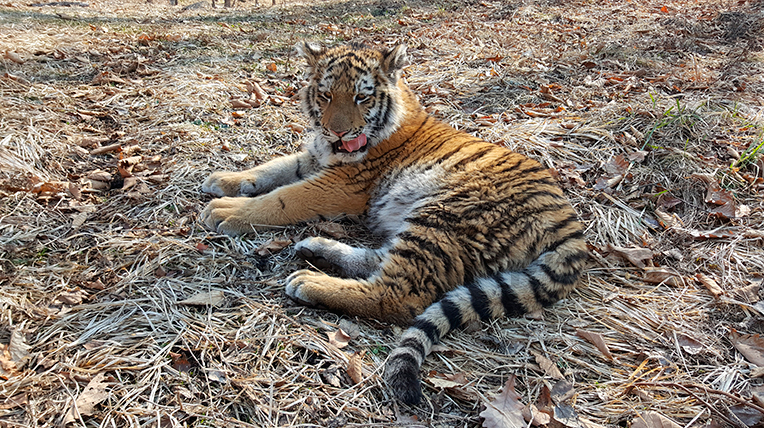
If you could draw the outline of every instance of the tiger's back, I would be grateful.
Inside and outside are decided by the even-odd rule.
[[[358,248],[323,238],[309,238],[295,245],[297,253],[318,265],[334,265],[346,273],[343,279],[308,270],[297,271],[287,279],[286,293],[295,300],[347,314],[411,325],[386,363],[385,379],[398,398],[407,403],[416,403],[422,398],[417,372],[429,350],[443,335],[467,322],[534,312],[563,298],[575,287],[587,255],[580,222],[551,175],[536,161],[457,130],[427,115],[399,76],[406,50],[399,47],[384,52],[356,45],[328,49],[302,43],[299,47],[309,64],[309,83],[303,92],[302,108],[318,131],[305,152],[240,173],[214,173],[205,183],[205,191],[218,194],[257,194],[255,198],[222,198],[220,204],[213,201],[203,214],[206,224],[228,233],[241,232],[230,228],[246,225],[285,224],[341,213],[366,214],[369,228],[386,239],[384,245],[378,249]]]

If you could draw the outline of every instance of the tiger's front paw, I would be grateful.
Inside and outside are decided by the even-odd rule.
[[[211,174],[205,181],[202,186],[202,191],[219,197],[224,196],[254,196],[258,194],[255,183],[255,179],[251,174],[244,172],[231,172],[219,171]]]
[[[288,297],[303,305],[310,306],[317,306],[321,303],[318,298],[318,294],[321,288],[321,278],[327,278],[325,274],[308,270],[298,270],[291,274],[286,280],[286,284],[285,291]]]
[[[202,212],[199,219],[209,228],[218,232],[234,236],[253,231],[254,227],[252,223],[247,217],[247,204],[251,204],[253,199],[244,197],[225,197],[212,200]]]

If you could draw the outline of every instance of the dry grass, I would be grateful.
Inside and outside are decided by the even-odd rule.
[[[492,398],[512,373],[518,376],[518,390],[526,402],[535,400],[544,385],[554,383],[533,357],[536,352],[553,361],[576,388],[573,406],[581,417],[602,425],[623,425],[652,409],[685,426],[738,424],[729,407],[745,402],[761,380],[752,375],[754,367],[731,347],[730,329],[752,334],[764,332],[757,292],[764,275],[762,161],[746,155],[762,141],[764,96],[761,7],[726,1],[686,2],[485,2],[319,1],[265,7],[246,2],[231,10],[205,8],[184,10],[155,3],[95,1],[89,7],[29,6],[16,1],[0,5],[0,203],[0,342],[7,353],[0,354],[0,427],[60,426],[76,402],[73,425],[92,426],[477,426],[483,402]],[[469,384],[456,391],[427,386],[428,401],[415,409],[398,406],[380,381],[380,367],[401,329],[366,320],[352,320],[361,330],[345,349],[331,344],[325,333],[336,331],[343,317],[294,305],[283,296],[280,281],[297,266],[290,247],[271,255],[260,248],[269,240],[295,240],[324,230],[313,223],[235,239],[204,231],[195,219],[209,197],[200,193],[200,183],[213,170],[243,168],[298,149],[305,120],[299,116],[293,95],[302,82],[301,61],[292,56],[291,45],[303,38],[328,42],[408,43],[413,61],[405,75],[428,109],[450,123],[534,157],[555,170],[586,225],[593,261],[580,292],[544,313],[544,320],[500,320],[451,334],[425,364],[425,376],[465,373]],[[678,281],[658,284],[644,281],[645,271],[618,257],[608,246],[650,248],[651,264],[675,271]],[[711,215],[718,207],[705,201],[709,182],[730,190],[739,212],[730,218]],[[233,110],[231,99],[253,99],[246,82],[259,82],[269,97],[258,108]],[[349,242],[370,242],[363,228],[350,219],[342,221]],[[602,334],[613,360],[576,333],[579,329]],[[362,351],[363,381],[355,385],[346,372],[349,360]],[[726,293],[717,299],[693,278],[699,272],[715,280]],[[138,156],[129,179],[118,173],[120,159]],[[212,305],[180,303],[201,293]],[[116,143],[123,152],[90,153]],[[89,410],[81,397],[99,397]],[[669,225],[660,213],[682,220]]]

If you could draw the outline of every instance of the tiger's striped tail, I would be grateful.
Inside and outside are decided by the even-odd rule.
[[[475,279],[447,293],[441,300],[427,308],[425,312],[415,318],[413,325],[402,335],[399,346],[392,351],[385,365],[384,378],[398,399],[407,404],[417,404],[422,397],[419,375],[420,367],[434,344],[450,331],[475,320],[487,320],[504,316],[511,317],[540,310],[567,296],[576,286],[578,278],[588,256],[584,240],[577,237],[568,240],[552,251],[545,252],[525,269],[515,272],[500,272],[492,276]]]

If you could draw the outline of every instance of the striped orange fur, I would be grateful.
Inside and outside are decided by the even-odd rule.
[[[297,46],[309,65],[309,83],[302,93],[302,108],[316,132],[303,152],[277,159],[245,172],[215,172],[203,183],[203,190],[221,197],[212,201],[200,215],[206,226],[227,234],[242,234],[259,227],[288,224],[342,214],[364,214],[369,228],[386,239],[381,249],[358,248],[325,238],[309,238],[296,244],[297,254],[318,264],[334,265],[344,272],[343,278],[303,269],[294,273],[286,280],[286,293],[295,300],[346,314],[411,325],[386,362],[385,379],[395,395],[405,403],[418,403],[422,397],[418,371],[433,344],[450,331],[470,321],[521,315],[550,305],[569,294],[576,286],[587,256],[581,223],[552,177],[538,162],[457,130],[427,115],[399,75],[405,63],[405,46],[379,50],[357,45],[330,48],[303,43]]]

